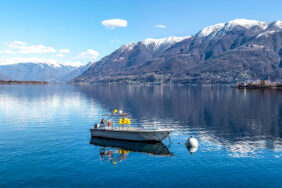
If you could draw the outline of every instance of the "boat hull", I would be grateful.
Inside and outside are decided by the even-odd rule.
[[[112,129],[90,129],[90,132],[92,137],[105,138],[121,140],[133,141],[150,142],[157,142],[161,141],[167,137],[172,130],[167,129],[163,130],[151,130],[133,129],[135,128],[129,129],[124,129],[114,128]]]

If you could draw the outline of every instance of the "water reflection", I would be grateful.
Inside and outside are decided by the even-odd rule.
[[[36,187],[102,187],[106,185],[110,187],[140,187],[144,186],[157,187],[161,185],[168,187],[222,187],[226,186],[239,187],[281,187],[282,161],[282,96],[280,91],[246,91],[223,87],[170,87],[112,86],[76,87],[64,85],[32,86],[2,86],[0,88],[0,154],[0,187],[24,187],[32,185]],[[118,108],[128,112],[133,124],[140,126],[166,127],[178,130],[171,135],[172,144],[169,148],[162,144],[155,146],[122,144],[103,142],[96,145],[89,144],[90,138],[89,128],[93,128],[93,123],[99,120],[101,114],[111,113],[114,108]],[[199,149],[191,156],[184,143],[190,136],[194,136],[199,142]],[[120,168],[114,168],[113,163],[117,163]],[[102,159],[108,162],[100,162],[99,155]],[[175,157],[156,157],[171,155]]]
[[[116,164],[121,161],[126,160],[130,152],[137,152],[144,153],[152,155],[161,156],[173,156],[173,153],[170,152],[169,149],[164,143],[160,142],[154,143],[138,142],[126,141],[109,139],[97,138],[96,138],[92,137],[89,143],[100,147],[100,159],[103,160],[108,160],[112,162],[110,163]]]
[[[202,144],[207,145],[206,150],[213,150],[224,149],[228,151],[232,157],[249,157],[253,154],[259,154],[261,150],[271,149],[276,152],[281,152],[282,122],[282,91],[264,90],[265,91],[256,90],[238,90],[234,88],[222,87],[162,87],[126,86],[96,86],[94,87],[78,87],[77,89],[85,94],[88,98],[98,100],[107,109],[119,108],[131,113],[130,116],[135,118],[135,123],[140,126],[145,127],[155,127],[172,128],[179,130],[177,134],[181,135],[186,134],[197,136]]]
[[[236,157],[255,157],[267,150],[275,152],[277,156],[281,156],[282,148],[282,91],[276,90],[238,90],[234,88],[222,87],[163,87],[159,86],[155,87],[137,86],[78,86],[51,85],[47,86],[0,86],[0,100],[1,126],[5,128],[5,124],[16,127],[35,126],[46,126],[59,125],[66,126],[75,119],[85,128],[81,128],[78,123],[74,126],[78,130],[88,130],[88,126],[93,126],[93,123],[99,120],[101,114],[110,112],[116,108],[126,111],[132,119],[132,126],[151,127],[173,128],[177,131],[172,138],[177,139],[183,135],[193,135],[199,139],[201,147],[201,151],[211,151],[226,150],[229,156]]]

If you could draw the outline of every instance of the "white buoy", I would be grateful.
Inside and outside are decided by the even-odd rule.
[[[119,114],[122,114],[124,112],[121,110],[119,110]]]
[[[191,136],[192,137],[189,137],[185,143],[186,146],[191,155],[198,150],[198,140],[195,138]]]
[[[185,144],[187,147],[193,147],[198,148],[198,140],[192,136],[188,138]]]

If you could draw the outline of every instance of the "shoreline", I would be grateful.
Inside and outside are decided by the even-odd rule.
[[[0,80],[0,85],[44,85],[49,84],[49,82],[43,81],[23,81],[11,80],[5,81],[7,80]]]

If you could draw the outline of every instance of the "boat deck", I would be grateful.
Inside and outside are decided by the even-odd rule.
[[[171,129],[146,129],[134,127],[103,127],[105,128],[96,129],[99,130],[104,131],[102,130],[111,131],[119,131],[134,132],[164,132],[162,131],[168,132],[166,131],[170,132],[173,130]]]

